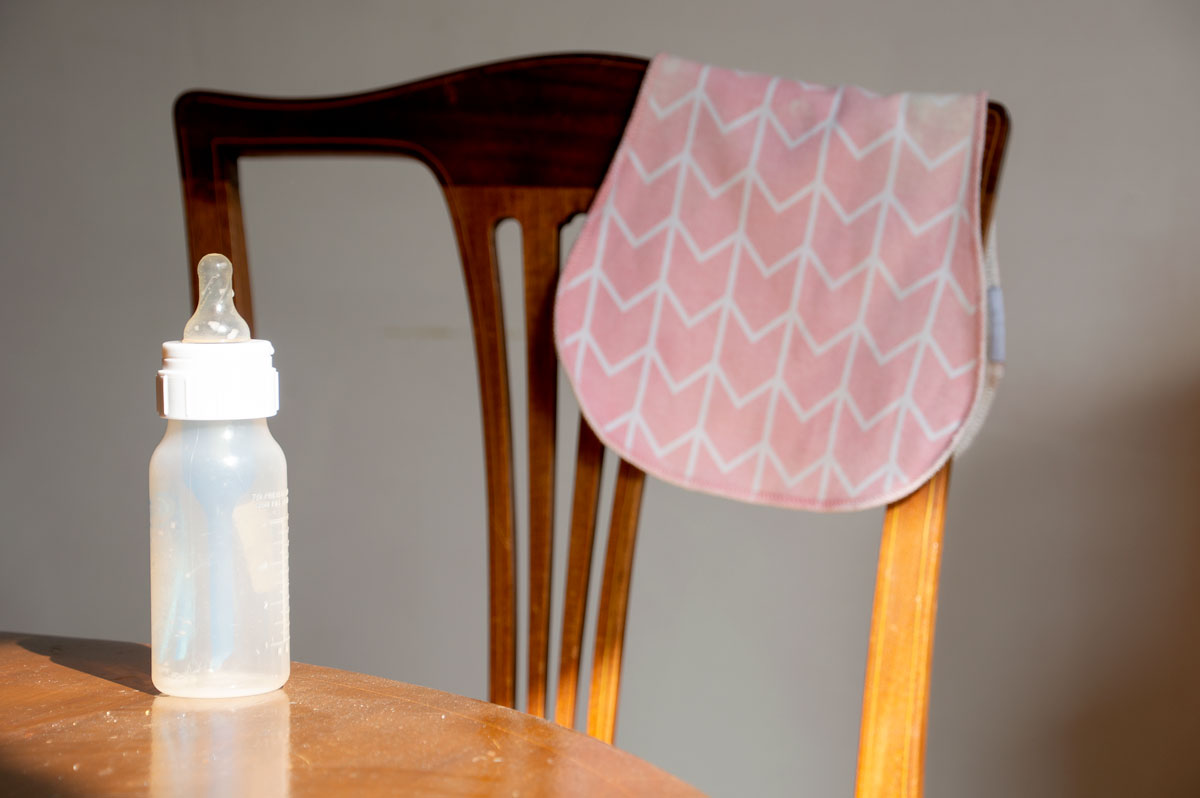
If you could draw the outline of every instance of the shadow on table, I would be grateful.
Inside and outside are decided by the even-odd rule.
[[[47,657],[56,664],[89,674],[150,695],[158,695],[159,691],[154,687],[150,677],[150,652],[147,646],[133,643],[95,640],[69,639],[29,636],[19,640],[18,645],[30,652]]]
[[[25,796],[36,796],[40,798],[48,798],[52,796],[57,796],[61,798],[71,798],[83,794],[76,790],[68,787],[55,779],[47,776],[29,774],[17,772],[11,765],[0,758],[0,794],[9,798],[17,798]]]

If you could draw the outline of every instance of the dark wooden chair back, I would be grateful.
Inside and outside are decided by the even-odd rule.
[[[517,630],[513,451],[506,352],[495,244],[496,224],[512,217],[522,227],[529,440],[529,524],[528,713],[547,717],[555,463],[557,366],[552,335],[552,308],[560,255],[560,230],[575,214],[586,211],[615,152],[648,62],[620,56],[568,54],[510,60],[363,94],[311,99],[271,99],[192,91],[178,98],[175,113],[191,264],[210,251],[228,254],[234,263],[237,305],[252,326],[254,313],[238,186],[238,159],[243,156],[347,153],[409,156],[427,164],[442,185],[457,236],[472,320],[482,406],[488,508],[490,700],[511,707],[515,705]],[[912,496],[891,506],[886,514],[868,666],[859,772],[859,795],[914,795],[919,792],[942,523],[949,465]],[[587,733],[610,742],[614,733],[627,602],[644,474],[622,460],[617,473],[596,626],[587,720]],[[554,720],[574,726],[586,608],[604,447],[580,417]],[[985,229],[989,218],[1007,131],[1007,114],[994,103],[989,110],[982,200]],[[189,264],[194,300],[195,275]]]

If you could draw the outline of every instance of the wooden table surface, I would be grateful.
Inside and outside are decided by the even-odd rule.
[[[150,682],[148,647],[131,643],[0,633],[0,795],[137,795],[272,796],[320,794],[443,796],[699,796],[700,792],[638,758],[579,733],[496,705],[386,679],[298,663],[282,691],[240,699],[182,699],[159,695]]]

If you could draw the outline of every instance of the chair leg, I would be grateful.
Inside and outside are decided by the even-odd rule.
[[[931,660],[944,521],[950,466],[949,462],[913,494],[888,506],[884,521],[868,653],[856,790],[856,798],[918,798],[922,794]]]

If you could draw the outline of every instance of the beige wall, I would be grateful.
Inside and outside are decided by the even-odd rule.
[[[954,472],[933,683],[927,794],[933,798],[1188,796],[1200,795],[1200,522],[1200,258],[1197,254],[1200,8],[1194,0],[1008,2],[630,2],[79,2],[0,2],[0,341],[0,628],[130,639],[148,636],[145,466],[163,424],[153,414],[153,378],[160,340],[176,336],[187,315],[184,239],[169,108],[179,91],[198,86],[267,94],[317,94],[366,89],[500,57],[550,50],[668,51],[714,63],[878,89],[989,90],[1012,109],[1014,132],[997,219],[1010,322],[1010,370],[988,427]],[[275,429],[292,465],[294,656],[479,696],[485,691],[482,473],[469,335],[452,240],[433,179],[412,163],[277,160],[248,163],[243,173],[261,333],[276,342],[285,398]],[[879,513],[821,517],[741,506],[650,484],[634,586],[619,744],[718,795],[850,795]]]

